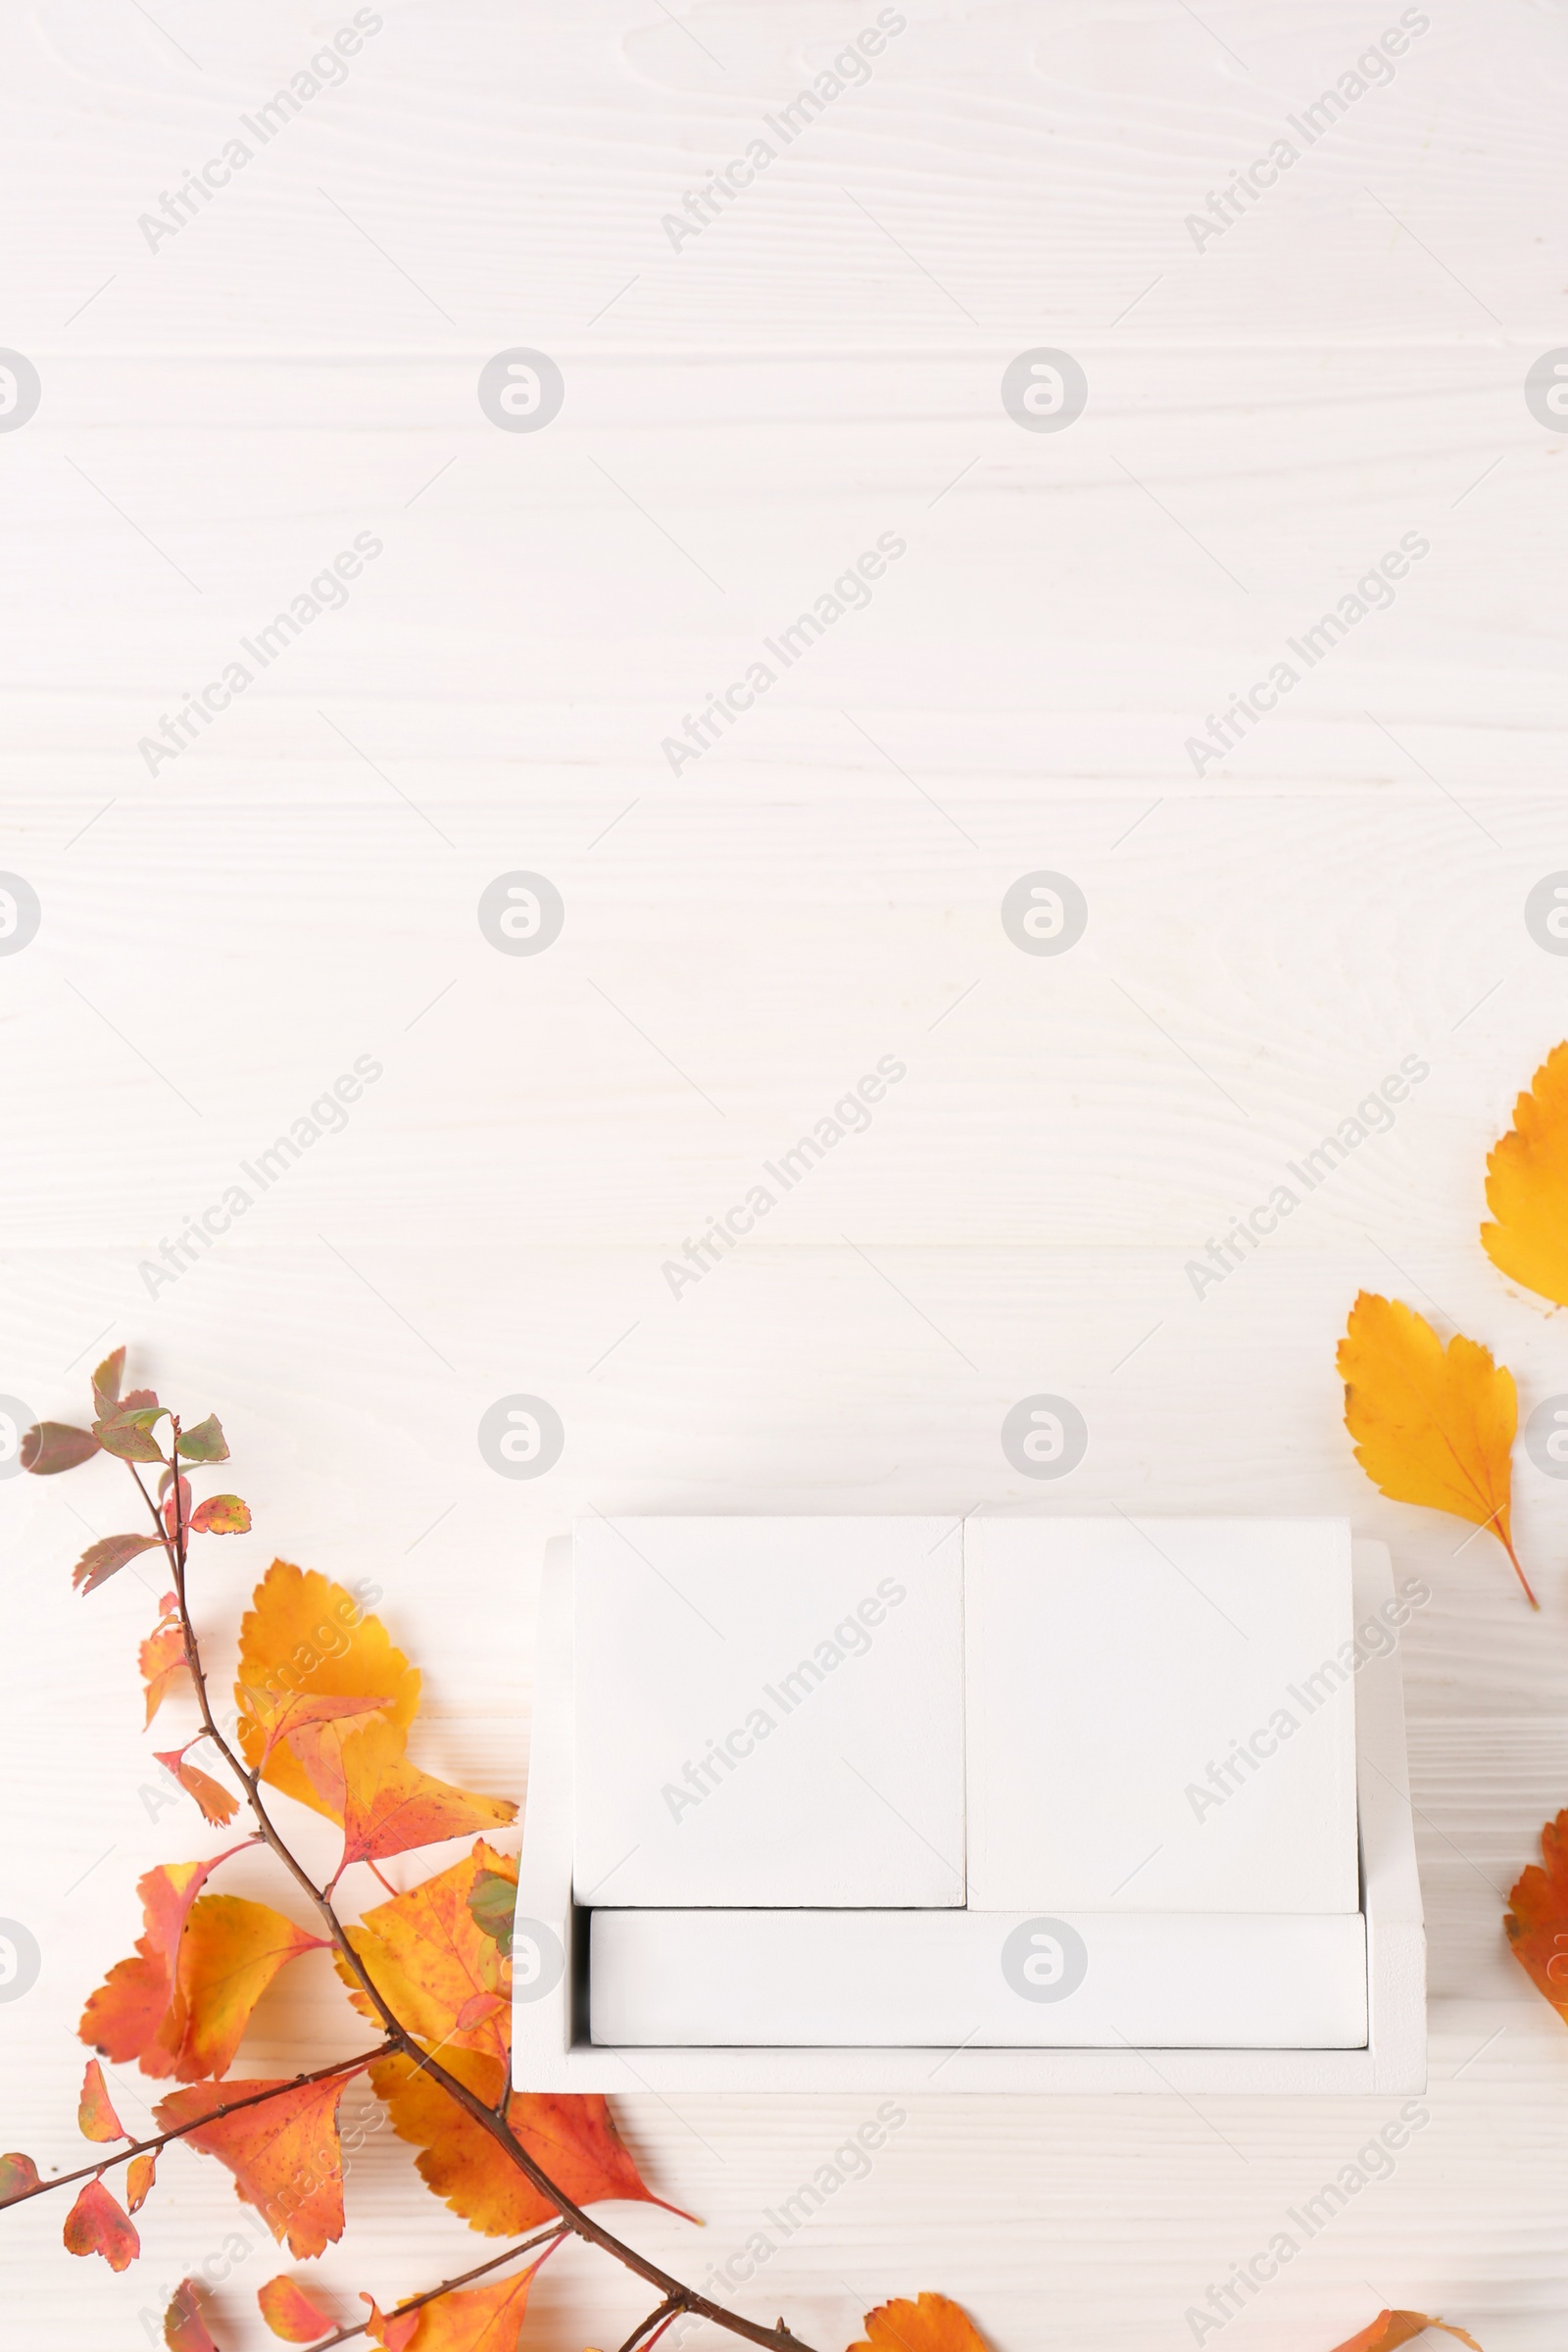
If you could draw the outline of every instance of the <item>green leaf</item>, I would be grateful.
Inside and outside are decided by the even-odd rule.
[[[119,1406],[126,1349],[122,1346],[105,1358],[93,1372],[92,1381],[95,1416],[100,1419],[113,1417]]]
[[[96,1590],[132,1558],[151,1548],[163,1548],[158,1537],[126,1534],[103,1539],[89,1547],[77,1562],[73,1572],[73,1584],[84,1593]]]
[[[94,1423],[94,1434],[106,1451],[125,1461],[162,1462],[165,1458],[151,1432],[167,1408],[153,1404],[118,1412]]]
[[[90,1431],[47,1420],[35,1425],[24,1434],[18,1453],[24,1469],[36,1475],[53,1475],[74,1467],[99,1451],[99,1441]]]
[[[40,2185],[40,2179],[33,2161],[26,2155],[15,2152],[0,2156],[0,2207],[5,2205]]]
[[[196,1509],[188,1522],[191,1532],[223,1535],[251,1532],[252,1521],[249,1506],[235,1494],[220,1494],[206,1498]]]
[[[470,1914],[480,1932],[496,1943],[504,1958],[511,1958],[517,1888],[514,1880],[496,1872],[481,1869],[475,1875],[467,1899]]]
[[[229,1451],[220,1425],[216,1416],[210,1415],[193,1429],[181,1433],[177,1441],[177,1454],[186,1461],[217,1462],[229,1459]]]

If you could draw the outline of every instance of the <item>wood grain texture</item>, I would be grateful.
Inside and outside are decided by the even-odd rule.
[[[7,345],[39,366],[39,414],[0,442],[0,861],[40,893],[38,939],[0,964],[2,1389],[40,1413],[72,1412],[98,1348],[128,1338],[147,1376],[223,1416],[258,1528],[204,1565],[199,1612],[225,1671],[243,1594],[273,1552],[382,1588],[381,1613],[428,1676],[422,1761],[472,1786],[523,1792],[538,1557],[576,1510],[1345,1510],[1433,1590],[1405,1635],[1416,1833],[1432,1938],[1431,2122],[1224,2333],[1228,2352],[1325,2352],[1387,2303],[1444,2311],[1494,2352],[1558,2352],[1568,2319],[1568,2039],[1506,1953],[1501,1898],[1568,1790],[1568,1492],[1518,1451],[1517,1525],[1544,1610],[1532,1620],[1495,1544],[1370,1492],[1342,1433],[1332,1351],[1356,1288],[1384,1288],[1498,1350],[1529,1408],[1568,1389],[1562,1320],[1500,1282],[1477,1247],[1486,1152],[1568,1017],[1568,969],[1525,929],[1526,893],[1568,862],[1560,648],[1567,443],[1525,408],[1525,369],[1568,337],[1560,159],[1568,24],[1559,6],[1456,0],[1261,200],[1199,252],[1186,220],[1399,19],[1395,5],[906,0],[906,27],[745,195],[675,250],[662,222],[877,13],[857,0],[588,0],[570,10],[390,0],[353,66],[156,251],[137,225],[353,12],[16,0],[6,15]],[[1188,2313],[1388,2120],[1378,2102],[931,2097],[734,2294],[834,2352],[874,2300],[935,2286],[966,2302],[1000,2352],[1178,2352]],[[62,1483],[3,1482],[5,1913],[32,1925],[45,1965],[26,2000],[0,2004],[5,2143],[71,2166],[83,1995],[135,1936],[135,1873],[206,1837],[158,1803],[132,1667],[157,1595],[131,1569],[84,1605],[66,1569],[122,1509],[106,1464]],[[172,2154],[126,2277],[66,2257],[47,2202],[7,2217],[6,2339],[21,2352],[131,2352],[173,2280],[210,2261],[223,2352],[258,2352],[255,2287],[276,2270],[217,2169]],[[636,2242],[706,2278],[864,2119],[852,2100],[639,2097],[619,2106],[644,2170],[709,2228],[630,2210]],[[411,2292],[473,2255],[386,2131],[367,2128],[326,2286]],[[673,775],[661,744],[885,531],[907,552],[704,759]],[[1187,741],[1408,532],[1430,553],[1228,758],[1196,775]],[[137,747],[362,531],[383,544],[350,591],[156,776]],[[906,1074],[735,1251],[675,1295],[664,1269],[885,1054]],[[1198,1297],[1189,1267],[1409,1056],[1428,1074],[1257,1250]],[[362,1054],[382,1074],[208,1252],[151,1290],[143,1269]],[[540,2348],[617,2343],[639,2313],[617,2277],[568,2249],[534,2300]],[[343,2001],[317,1957],[264,2002],[245,2065],[264,2074],[343,2046]],[[1079,1401],[1091,1449],[1059,1494],[1014,1478],[997,1441],[1008,1405],[1047,1389]],[[557,1403],[567,1446],[537,1486],[497,1480],[474,1444],[482,1409],[517,1390]],[[480,364],[514,344],[554,354],[568,397],[547,432],[498,433],[474,399]],[[1003,367],[1036,345],[1074,351],[1092,395],[1070,431],[1024,434],[1000,406]],[[567,921],[545,956],[497,956],[474,919],[485,884],[515,867],[554,878]],[[1021,956],[999,919],[1007,885],[1044,867],[1079,882],[1090,927],[1065,957]]]

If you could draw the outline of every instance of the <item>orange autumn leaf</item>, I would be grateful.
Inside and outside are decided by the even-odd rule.
[[[984,2352],[983,2340],[960,2306],[933,2292],[921,2292],[916,2301],[895,2300],[874,2308],[864,2319],[865,2338],[850,2347],[850,2352]]]
[[[238,1809],[238,1799],[231,1791],[210,1776],[185,1761],[183,1750],[155,1751],[155,1759],[166,1768],[197,1804],[203,1816],[211,1826],[225,1827]]]
[[[386,2104],[397,2136],[421,2150],[416,2167],[430,2189],[480,2233],[495,2235],[523,2232],[553,2216],[558,2209],[532,2186],[484,2128],[408,2059],[400,2056],[378,2061],[370,2069],[371,2085]],[[512,2093],[506,2113],[513,2132],[564,2194],[580,2207],[604,2201],[644,2201],[679,2213],[648,2189],[620,2139],[603,2094]],[[493,2109],[500,2096],[505,2072],[500,2061],[472,2049],[441,2051],[439,2063]]]
[[[258,2292],[258,2301],[264,2320],[271,2332],[288,2343],[309,2344],[337,2328],[338,2321],[320,2309],[292,2278],[280,2274],[263,2285]]]
[[[1446,1346],[1425,1319],[1401,1302],[1364,1292],[1358,1294],[1336,1361],[1346,1385],[1345,1421],[1355,1444],[1355,1459],[1380,1491],[1392,1498],[1444,1510],[1493,1532],[1507,1551],[1533,1607],[1538,1606],[1512,1544],[1510,1524],[1511,1449],[1518,1420],[1513,1377],[1485,1347],[1458,1334]]]
[[[295,2086],[264,2079],[235,2085],[207,2081],[179,2089],[161,2101],[155,2111],[161,2131],[185,2130],[186,2143],[220,2160],[234,2174],[238,2196],[260,2212],[273,2234],[297,2260],[313,2258],[341,2236],[344,2225],[342,2172],[336,2109],[350,2076],[346,2074]],[[277,2097],[202,2123],[228,2099],[276,2087]]]
[[[66,2220],[62,2239],[68,2251],[81,2258],[93,2253],[101,2254],[115,2273],[123,2272],[140,2253],[140,2238],[131,2221],[101,2180],[96,2178],[84,2183]]]
[[[124,2179],[125,2197],[128,2211],[133,2215],[141,2208],[155,2183],[156,2176],[156,2153],[145,2153],[132,2158],[126,2168]]]
[[[117,2063],[140,2062],[145,2073],[171,2073],[186,2022],[184,1997],[175,1989],[173,1965],[189,1911],[209,1874],[225,1855],[200,1862],[163,1865],[144,1875],[136,1886],[143,1905],[144,1931],[131,1957],[115,1964],[102,1986],[90,1996],[78,2028],[80,2038]]]
[[[368,1911],[346,1932],[373,1983],[408,2030],[428,2048],[473,2048],[502,2060],[510,2044],[510,1965],[474,1920],[467,1901],[477,1876],[485,1871],[516,1882],[516,1862],[494,1851],[481,1838],[460,1863]],[[379,2017],[338,1954],[334,1963],[358,2011],[374,2025]]]
[[[188,2000],[186,2026],[173,2072],[183,2081],[225,2074],[258,2000],[284,1967],[307,1951],[325,1948],[325,1942],[266,1904],[227,1895],[202,1896],[189,1915],[180,1955],[180,1980]]]
[[[1443,2330],[1470,2348],[1470,2352],[1481,2352],[1481,2348],[1465,2329],[1439,2319],[1408,2311],[1383,2310],[1367,2328],[1337,2348],[1334,2352],[1395,2352],[1430,2328]]]
[[[1555,1047],[1534,1076],[1530,1090],[1517,1096],[1513,1127],[1489,1153],[1486,1198],[1495,1222],[1481,1225],[1482,1246],[1499,1271],[1558,1304],[1568,1303],[1568,1044]]]
[[[95,2057],[86,2066],[78,2106],[78,2128],[84,2136],[99,2143],[130,2137],[121,2123],[110,2099],[99,2061]]]
[[[253,1692],[265,1707],[292,1690],[314,1695],[374,1696],[387,1707],[392,1723],[407,1728],[418,1706],[420,1678],[373,1616],[366,1616],[352,1594],[317,1572],[275,1559],[253,1595],[253,1607],[243,1618],[235,1698],[240,1711],[239,1737],[248,1765],[260,1766],[267,1736],[248,1701]],[[279,1742],[262,1769],[268,1783],[319,1812],[329,1812],[290,1746]]]
[[[171,2352],[218,2352],[199,2308],[195,2282],[187,2278],[180,2282],[165,2314],[164,2339]]]
[[[167,1865],[140,1881],[148,1931],[137,1946],[137,1957],[118,1963],[106,1982],[90,1998],[79,2029],[82,2038],[119,2064],[135,2058],[145,2074],[190,2081],[226,2072],[257,2001],[286,1964],[322,1941],[268,1906],[231,1896],[187,1897],[214,1865]],[[178,1950],[172,1984],[168,1953]]]
[[[1544,1868],[1529,1864],[1512,1888],[1504,1928],[1513,1953],[1539,1990],[1568,2024],[1568,1808],[1542,1829],[1542,1846]]]
[[[144,1728],[149,1727],[177,1676],[187,1671],[183,1632],[174,1595],[168,1594],[162,1604],[163,1613],[153,1633],[140,1644],[138,1656],[140,1670],[146,1686],[146,1708]]]
[[[390,2352],[515,2352],[535,2266],[493,2285],[448,2292],[400,2320],[383,2321],[379,2339]]]
[[[515,1803],[471,1792],[423,1773],[407,1758],[402,1728],[383,1714],[364,1726],[336,1721],[301,1724],[287,1736],[321,1802],[321,1808],[343,1822],[345,1841],[339,1872],[358,1861],[386,1858],[416,1847],[509,1825],[517,1816]]]
[[[370,2317],[365,2325],[368,2341],[383,2346],[385,2352],[405,2352],[419,2325],[420,2314],[416,2312],[383,2314],[374,2298],[362,2290],[362,2299],[368,2305]]]

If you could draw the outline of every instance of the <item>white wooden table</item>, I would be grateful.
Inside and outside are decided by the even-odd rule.
[[[214,1556],[200,1605],[218,1656],[272,1552],[383,1588],[382,1615],[425,1671],[430,1768],[521,1795],[540,1546],[578,1510],[959,1510],[1033,1494],[1071,1509],[1345,1510],[1434,1587],[1405,1646],[1433,1987],[1430,2125],[1224,2333],[1228,2352],[1325,2352],[1386,2302],[1445,2311],[1494,2352],[1558,2352],[1568,2315],[1568,2037],[1505,1952],[1502,1898],[1568,1788],[1567,1494],[1518,1455],[1521,1543],[1544,1603],[1532,1619],[1495,1545],[1374,1495],[1349,1458],[1332,1354],[1356,1287],[1388,1289],[1497,1348],[1530,1405],[1568,1388],[1568,1331],[1494,1276],[1476,1244],[1485,1153],[1568,1014],[1568,969],[1525,928],[1527,892],[1567,862],[1559,627],[1567,439],[1525,407],[1526,369],[1568,338],[1560,153],[1568,54],[1561,7],[1452,0],[1318,139],[1287,129],[1375,43],[1398,8],[904,0],[905,30],[691,238],[662,225],[869,24],[870,0],[581,0],[574,9],[382,3],[341,83],[242,132],[353,12],[52,0],[6,17],[7,258],[0,339],[38,368],[38,413],[0,441],[4,866],[38,892],[41,929],[0,971],[6,1104],[3,1389],[40,1413],[79,1412],[87,1367],[118,1339],[168,1394],[222,1415],[258,1531]],[[934,2092],[735,2295],[836,2352],[873,2300],[934,2286],[964,2301],[1002,2352],[1188,2346],[1187,2314],[1387,2121],[1377,2102],[946,2099]],[[81,1998],[137,1934],[136,1873],[204,1842],[191,1816],[150,1815],[134,1658],[156,1579],[73,1597],[69,1563],[122,1508],[107,1463],[63,1482],[5,1484],[4,1913],[38,1936],[42,1976],[0,2013],[4,2143],[74,2165]],[[224,2352],[264,2343],[253,2289],[274,2271],[217,2167],[171,2155],[125,2278],[63,2254],[55,2203],[7,2218],[6,2340],[20,2352],[132,2352],[161,2289],[209,2261]],[[646,2171],[709,2229],[631,2210],[637,2242],[706,2278],[863,2121],[853,2097],[621,2103]],[[390,2300],[479,2255],[382,2130],[353,2163],[350,2237],[320,2276]],[[1408,1055],[1430,1074],[1271,1239],[1199,1298],[1187,1268]],[[674,1296],[664,1270],[885,1055],[906,1073],[733,1252]],[[1185,748],[1407,533],[1429,552],[1222,760]],[[906,551],[699,760],[661,748],[886,533]],[[354,1108],[155,1296],[141,1272],[362,1055],[382,1067]],[[382,550],[174,759],[137,752],[362,533]],[[539,2345],[614,2344],[641,2308],[614,2272],[568,2249],[539,2288]],[[342,1998],[316,1959],[264,2006],[246,2063],[270,2073],[345,2046]],[[1005,1409],[1042,1390],[1078,1402],[1090,1449],[1060,1490],[1031,1489],[1000,1449]],[[515,1392],[557,1406],[565,1450],[538,1482],[497,1478],[475,1445],[480,1413]],[[559,363],[565,405],[546,430],[499,431],[474,396],[481,366],[519,346]],[[546,954],[498,955],[474,914],[485,886],[518,868],[553,880],[566,920]],[[1006,888],[1042,868],[1077,882],[1090,921],[1067,955],[1021,954],[999,919]],[[1003,368],[1043,346],[1079,360],[1089,406],[1061,432],[1024,431],[1001,405]],[[137,225],[238,135],[254,152],[172,235]],[[1283,136],[1298,158],[1215,236],[1187,223]]]

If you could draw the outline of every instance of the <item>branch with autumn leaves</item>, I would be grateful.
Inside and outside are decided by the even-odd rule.
[[[250,1508],[230,1493],[194,1501],[188,1473],[227,1461],[229,1447],[214,1416],[188,1427],[149,1390],[122,1391],[123,1348],[95,1371],[91,1428],[41,1422],[23,1441],[24,1467],[54,1476],[103,1453],[126,1464],[152,1527],[95,1542],[74,1567],[76,1589],[91,1593],[144,1551],[163,1552],[172,1584],[140,1653],[149,1727],[175,1684],[188,1677],[200,1727],[182,1746],[156,1753],[213,1828],[226,1828],[244,1804],[256,1826],[247,1838],[203,1860],[161,1865],[139,1881],[145,1933],[88,2000],[79,2031],[91,2047],[77,2114],[81,2134],[111,2154],[46,2180],[26,2154],[0,2156],[0,2204],[20,2204],[81,2182],[64,2225],[66,2249],[124,2271],[141,2251],[133,2217],[154,2189],[161,2151],[175,2140],[220,2161],[296,2261],[318,2256],[345,2229],[338,2106],[348,2082],[366,2074],[429,2187],[480,2233],[511,2239],[503,2253],[385,2310],[368,2293],[368,2317],[342,2324],[287,2274],[268,2281],[258,2299],[269,2328],[284,2341],[326,2348],[358,2336],[399,2352],[514,2352],[539,2264],[569,2234],[612,2254],[660,2297],[634,2340],[650,2342],[683,2315],[706,2320],[772,2352],[807,2352],[782,2321],[770,2328],[717,2304],[648,2260],[585,2210],[612,2199],[664,2204],[643,2182],[602,2096],[547,2096],[511,2083],[511,1929],[517,1866],[483,1837],[514,1821],[515,1804],[457,1788],[420,1770],[406,1750],[421,1689],[417,1672],[346,1590],[274,1560],[243,1620],[231,1727],[216,1718],[187,1597],[191,1539],[248,1532]],[[371,2047],[287,2080],[225,2080],[256,2003],[280,1973],[308,1951],[328,1949],[353,2007],[381,2034]],[[262,1848],[317,1914],[314,1931],[268,1904],[205,1889],[226,1861]],[[342,1829],[342,1854],[325,1884],[315,1883],[272,1818],[276,1794],[299,1802]],[[177,2083],[156,2107],[157,2135],[134,2142],[115,2112],[100,2058]],[[378,1865],[420,1847],[475,1835],[463,1861],[399,1893]],[[181,2281],[164,2319],[171,2352],[216,2352],[193,2280]],[[346,1925],[336,1898],[346,1872],[365,1865],[391,1897]],[[969,2327],[956,2306],[923,2296],[934,2312]],[[195,1749],[225,1772],[227,1785],[189,1759]],[[122,2202],[104,2176],[123,2163]]]
[[[343,2322],[287,2273],[260,2288],[260,2312],[275,2337],[321,2352],[360,2336],[392,2352],[516,2352],[539,2265],[572,2234],[617,2259],[661,2297],[621,2350],[647,2352],[677,2320],[696,2317],[774,2352],[808,2352],[781,2319],[771,2328],[718,2305],[654,2265],[585,2210],[607,2200],[662,2201],[644,2184],[601,2095],[545,2095],[514,2087],[511,2073],[511,1933],[517,1865],[484,1838],[515,1820],[515,1805],[435,1780],[407,1755],[420,1678],[375,1618],[328,1579],[274,1559],[242,1622],[233,1717],[225,1729],[215,1715],[186,1593],[191,1538],[248,1532],[249,1506],[230,1493],[194,1500],[188,1475],[228,1459],[222,1429],[212,1415],[188,1429],[150,1390],[122,1391],[123,1348],[94,1373],[91,1428],[42,1422],[23,1442],[23,1465],[37,1476],[60,1474],[103,1453],[126,1464],[152,1528],[95,1542],[76,1564],[73,1581],[87,1594],[144,1551],[162,1550],[172,1582],[140,1653],[148,1727],[182,1679],[194,1694],[200,1727],[180,1747],[155,1752],[212,1827],[225,1829],[245,1805],[252,1833],[210,1858],[158,1866],[139,1881],[145,1933],[89,1999],[78,2031],[92,2047],[77,2110],[80,2133],[107,2153],[49,2180],[20,2152],[0,2157],[0,2205],[18,2204],[81,2183],[63,2227],[66,2249],[124,2271],[141,2251],[133,2217],[154,2190],[162,2149],[177,2141],[219,2161],[296,2261],[318,2257],[345,2229],[338,2106],[348,2082],[366,2074],[428,2187],[479,2233],[511,2241],[487,2260],[389,2306],[366,2292],[367,2318]],[[281,2081],[227,2077],[260,1996],[304,1952],[328,1949],[352,2005],[381,2038],[343,2059]],[[1358,1348],[1403,1348],[1416,1395],[1442,1404],[1475,1376],[1467,1342],[1442,1343],[1410,1310],[1361,1298],[1347,1343],[1348,1413],[1363,1463],[1383,1485],[1388,1391],[1360,1376]],[[1546,1872],[1526,1871],[1508,1926],[1522,1962],[1568,2018],[1554,1919],[1568,1920],[1568,1811],[1544,1837]],[[853,2352],[987,2352],[966,2313],[943,2296],[925,2293],[876,2307]],[[314,1931],[269,1905],[205,1888],[237,1853],[266,1851],[317,1917]],[[272,1818],[276,1796],[299,1803],[342,1829],[343,1850],[330,1878],[317,1886]],[[155,2108],[159,2133],[135,2142],[116,2115],[100,2058],[177,2084]],[[1385,2311],[1337,2352],[1393,2352],[1434,2327],[1480,2352],[1464,2329],[1416,2312]],[[383,1860],[470,1835],[476,1841],[461,1861],[400,1893],[380,1874]],[[170,2352],[217,2352],[193,2279],[178,2285],[164,2319]],[[1461,1478],[1445,1503],[1510,1542],[1503,1499]],[[351,1867],[368,1868],[390,1897],[345,1924],[337,1890]],[[1477,1348],[1493,1381],[1507,1383],[1507,1439],[1512,1440],[1512,1380]],[[226,1783],[189,1759],[205,1746]],[[122,2163],[122,2202],[104,2177]],[[1568,1102],[1568,1046],[1559,1075]]]

